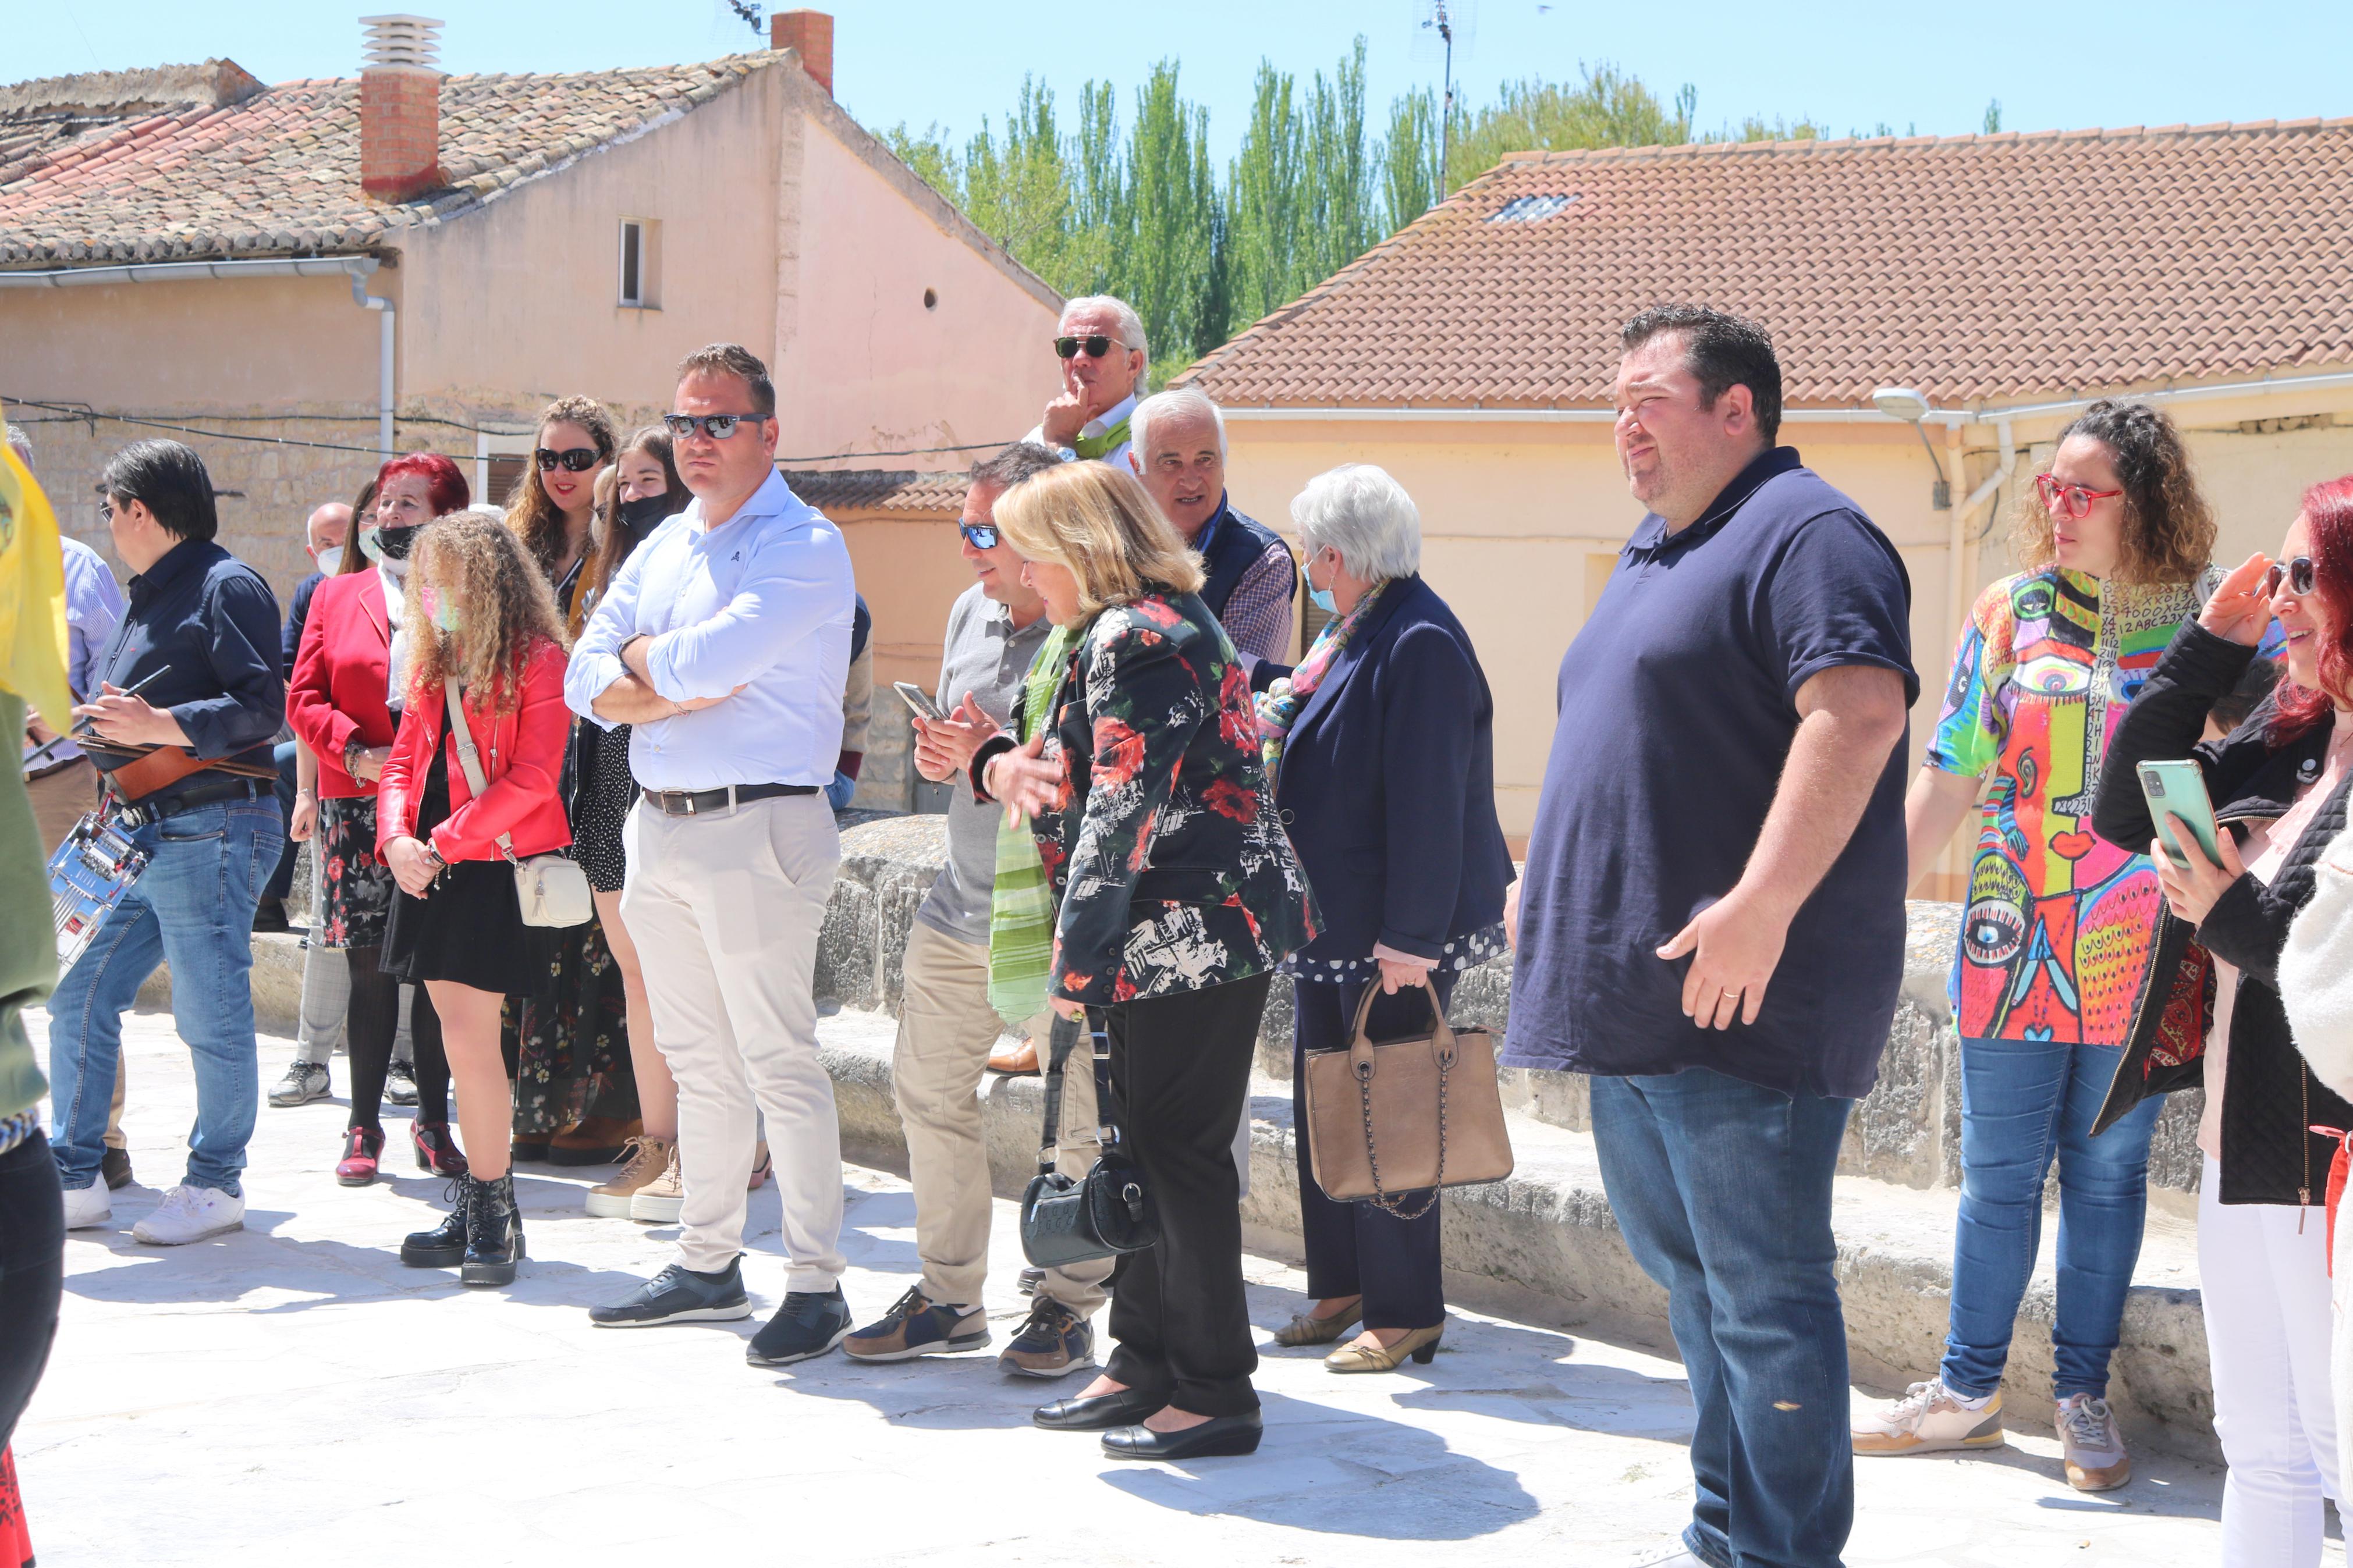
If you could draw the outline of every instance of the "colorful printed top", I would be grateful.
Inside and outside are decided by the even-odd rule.
[[[2051,568],[2002,579],[1980,595],[1961,641],[1926,763],[1945,773],[1995,780],[1984,802],[1950,994],[1963,1038],[2046,1039],[2119,1047],[2127,1041],[2135,1001],[2152,953],[2162,894],[2147,857],[2126,853],[2092,834],[2092,799],[2110,736],[2183,622],[2196,615],[2204,596],[2200,587],[2107,584],[2072,569]]]

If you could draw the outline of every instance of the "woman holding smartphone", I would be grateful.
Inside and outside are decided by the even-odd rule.
[[[1961,637],[1939,721],[1906,803],[1911,881],[1916,885],[1968,816],[1979,819],[1951,990],[1960,1044],[1962,1190],[1956,1233],[1947,1350],[1937,1374],[1853,1424],[1857,1454],[1894,1455],[1994,1447],[2004,1442],[2001,1389],[2016,1318],[2040,1248],[2045,1180],[2055,1159],[2061,1193],[2052,1388],[2067,1480],[2080,1490],[2106,1490],[2128,1480],[2131,1464],[2105,1395],[2144,1229],[2147,1151],[2161,1101],[2153,1096],[2103,1131],[2094,1123],[2132,1035],[2134,1001],[2155,959],[2159,887],[2139,844],[2104,845],[2089,832],[2094,788],[2110,739],[2176,630],[2198,613],[2216,530],[2177,429],[2147,404],[2102,401],[2069,425],[2021,514],[2011,548],[2025,568],[1984,591]]]
[[[510,1171],[513,1106],[499,1037],[504,999],[528,986],[544,963],[546,931],[524,924],[510,856],[519,859],[563,849],[572,842],[559,786],[572,716],[562,697],[565,638],[551,590],[512,532],[496,520],[462,513],[435,521],[416,542],[404,613],[410,633],[406,704],[378,790],[379,853],[398,884],[383,940],[385,970],[423,986],[440,1019],[471,1169],[459,1177],[459,1203],[441,1226],[406,1239],[401,1260],[414,1267],[459,1267],[467,1286],[511,1283],[525,1247]],[[472,788],[460,747],[471,744],[485,787]],[[460,701],[448,702],[448,683],[456,682]]]
[[[2326,1498],[2338,1494],[2337,1429],[2330,1386],[2331,1305],[2324,1205],[2336,1140],[2310,1129],[2353,1127],[2353,1108],[2318,1079],[2295,1047],[2280,989],[2280,963],[2291,923],[2314,893],[2316,862],[2345,826],[2353,735],[2353,478],[2310,489],[2275,562],[2258,553],[2235,569],[2172,646],[2114,739],[2102,779],[2094,826],[2109,842],[2154,853],[2157,826],[2141,788],[2140,763],[2194,758],[2219,825],[2219,863],[2205,855],[2187,820],[2170,824],[2189,864],[2158,863],[2168,913],[2160,921],[2158,966],[2145,987],[2140,1010],[2163,1021],[2127,1055],[2102,1116],[2110,1121],[2147,1095],[2203,1082],[2199,1258],[2218,1431],[2229,1468],[2222,1508],[2223,1563],[2232,1568],[2306,1568],[2321,1558]],[[2205,712],[2238,681],[2272,617],[2284,630],[2284,680],[2245,723],[2222,741],[2199,742]]]

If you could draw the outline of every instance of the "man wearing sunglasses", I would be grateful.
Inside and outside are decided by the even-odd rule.
[[[740,1247],[758,1112],[766,1116],[789,1267],[786,1300],[746,1352],[755,1366],[796,1363],[830,1351],[852,1326],[839,1280],[844,1268],[839,1127],[831,1084],[818,1058],[812,980],[816,948],[840,852],[832,814],[822,795],[840,749],[855,601],[851,563],[839,529],[795,497],[773,467],[779,433],[773,384],[762,362],[738,344],[713,344],[685,359],[670,416],[675,464],[695,502],[630,556],[599,602],[571,658],[565,696],[575,711],[606,727],[631,724],[630,768],[643,793],[625,823],[624,918],[641,952],[655,1027],[678,1084],[682,1205],[680,1259],[624,1300],[591,1311],[598,1325],[623,1327],[748,1316]]]
[[[1065,304],[1052,345],[1061,363],[1062,391],[1046,405],[1040,423],[1024,440],[1053,448],[1067,461],[1085,458],[1125,465],[1130,445],[1129,420],[1147,364],[1146,337],[1139,316],[1125,301],[1108,295],[1075,298]]]

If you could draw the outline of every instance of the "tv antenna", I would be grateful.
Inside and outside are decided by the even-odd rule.
[[[1451,67],[1458,46],[1468,53],[1475,30],[1475,0],[1416,0],[1418,53],[1442,55],[1442,84],[1440,132],[1440,155],[1437,196],[1441,202],[1447,195],[1454,99]]]

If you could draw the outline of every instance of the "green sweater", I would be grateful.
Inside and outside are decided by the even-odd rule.
[[[27,917],[0,921],[0,1118],[13,1117],[37,1104],[48,1088],[37,1062],[21,1016],[24,1009],[46,1000],[57,982],[55,931],[45,931]],[[0,908],[26,913],[50,903],[41,842],[20,769],[9,769],[0,790]],[[0,692],[0,734],[22,736],[26,716],[24,700],[12,693]]]

